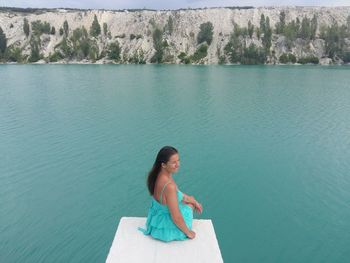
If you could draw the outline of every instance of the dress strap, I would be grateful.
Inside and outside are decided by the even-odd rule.
[[[162,196],[166,186],[170,183],[172,182],[170,181],[168,181],[168,182],[164,184],[163,188],[160,195],[160,204],[162,204]]]

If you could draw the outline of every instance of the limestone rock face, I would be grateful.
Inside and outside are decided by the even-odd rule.
[[[168,44],[164,47],[163,58],[165,63],[179,63],[178,55],[183,52],[189,55],[193,54],[198,47],[197,38],[202,23],[211,22],[214,26],[212,43],[208,46],[208,55],[199,63],[208,64],[215,64],[219,62],[219,58],[224,52],[224,48],[230,38],[235,23],[242,27],[247,27],[249,20],[254,26],[259,27],[261,14],[269,17],[271,27],[274,28],[279,21],[280,12],[284,11],[286,15],[286,24],[298,17],[301,21],[304,16],[310,19],[316,14],[318,25],[317,35],[321,25],[329,26],[336,22],[340,25],[347,23],[347,18],[350,13],[350,6],[346,7],[262,7],[247,9],[221,8],[157,11],[142,10],[138,11],[121,10],[117,11],[105,10],[76,10],[54,9],[37,11],[33,13],[13,11],[5,9],[0,10],[0,25],[7,37],[7,46],[20,47],[23,54],[29,55],[31,51],[30,36],[26,37],[23,30],[24,17],[28,20],[30,25],[32,21],[40,20],[46,22],[55,27],[55,34],[44,34],[40,36],[40,52],[45,58],[54,53],[57,46],[62,40],[59,30],[67,20],[69,27],[69,38],[74,29],[84,26],[88,32],[96,15],[102,30],[101,35],[94,39],[100,55],[113,42],[118,41],[121,48],[121,63],[128,63],[129,59],[136,56],[142,56],[148,64],[156,51],[153,42],[153,33],[156,27],[163,31],[162,38]],[[269,59],[270,63],[275,63],[277,58],[283,53],[291,52],[298,58],[304,56],[314,55],[321,59],[325,56],[325,44],[323,39],[316,39],[310,42],[298,38],[292,47],[288,47],[284,36],[273,34],[271,51],[275,58]],[[258,46],[262,46],[262,42],[254,33],[251,39],[246,40],[246,44],[254,43]],[[104,55],[97,59],[96,63],[108,63],[108,59]],[[169,18],[173,21],[173,31],[166,30]],[[103,34],[103,23],[106,23],[109,36]],[[350,46],[350,40],[346,38],[346,43]],[[322,64],[329,60],[322,59]]]

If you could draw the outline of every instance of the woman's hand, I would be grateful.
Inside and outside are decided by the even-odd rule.
[[[185,202],[193,205],[194,209],[197,213],[201,214],[203,210],[202,205],[198,202],[197,202],[193,196],[185,195]]]
[[[199,202],[195,201],[194,206],[195,211],[200,214],[201,214],[203,210],[202,206]]]
[[[194,239],[196,235],[196,233],[194,231],[190,230],[188,234],[187,232],[187,237],[190,239]]]
[[[195,199],[193,196],[190,196],[186,195],[185,201],[188,203],[195,205],[196,200]]]

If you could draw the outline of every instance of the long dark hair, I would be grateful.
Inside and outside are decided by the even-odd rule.
[[[165,147],[161,148],[157,155],[157,156],[152,168],[148,174],[147,182],[147,186],[150,193],[152,195],[154,194],[154,190],[156,181],[158,176],[161,169],[161,164],[164,163],[168,162],[171,156],[178,153],[177,149],[171,146],[163,146]]]

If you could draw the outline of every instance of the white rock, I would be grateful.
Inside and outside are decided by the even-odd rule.
[[[155,52],[153,45],[152,32],[153,28],[150,21],[155,21],[156,26],[163,29],[171,15],[174,22],[174,32],[170,35],[165,33],[163,36],[171,46],[165,52],[174,57],[174,62],[179,61],[176,56],[183,52],[189,55],[194,53],[197,47],[196,37],[200,29],[201,24],[209,21],[214,25],[213,40],[208,49],[208,56],[203,60],[204,64],[218,63],[218,51],[222,54],[233,30],[233,22],[245,28],[250,20],[254,26],[259,26],[261,13],[270,18],[270,25],[274,28],[279,19],[280,12],[285,10],[287,23],[299,17],[300,21],[305,16],[311,19],[316,14],[318,21],[318,25],[331,25],[335,20],[339,25],[345,24],[350,11],[350,6],[345,7],[262,7],[247,9],[214,8],[193,10],[151,11],[146,10],[129,12],[130,11],[74,10],[56,9],[35,13],[8,12],[4,11],[0,12],[0,24],[8,39],[8,45],[16,44],[24,48],[23,54],[30,54],[29,37],[25,37],[23,30],[23,19],[27,18],[30,23],[36,20],[46,21],[56,28],[56,34],[43,36],[41,51],[45,57],[54,53],[54,47],[63,39],[59,34],[59,29],[63,26],[63,22],[67,19],[70,34],[77,28],[85,27],[89,31],[95,14],[101,26],[106,22],[112,37],[111,41],[104,36],[97,37],[100,53],[110,42],[118,40],[126,57],[130,57],[136,52],[143,51],[145,59],[148,63]],[[317,41],[312,44],[310,52],[306,54],[299,40],[292,51],[297,57],[305,55],[316,55],[321,57],[323,53],[322,43]],[[277,48],[274,53],[280,55],[287,50],[279,43],[273,44],[273,48]],[[143,38],[130,40],[130,34],[141,34]],[[253,39],[248,41],[261,45],[254,33]],[[115,36],[125,34],[125,38],[115,38]],[[277,42],[282,41],[278,38]],[[9,28],[12,23],[13,27]]]

